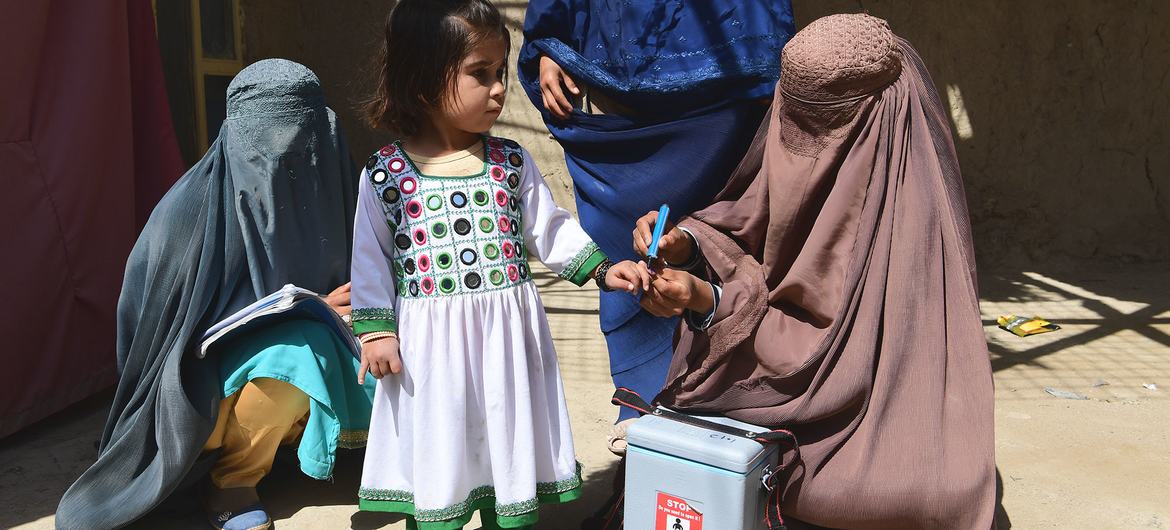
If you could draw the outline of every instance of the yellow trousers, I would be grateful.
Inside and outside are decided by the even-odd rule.
[[[280,445],[296,442],[303,431],[309,408],[309,398],[292,384],[270,378],[258,378],[249,382],[239,391],[221,401],[219,415],[214,431],[204,447],[204,451],[223,450],[211,472],[212,483],[219,489],[246,487],[255,487],[271,469],[276,452]]]

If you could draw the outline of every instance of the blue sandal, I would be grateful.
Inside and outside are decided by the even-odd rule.
[[[234,512],[230,511],[220,512],[207,512],[207,519],[216,530],[266,530],[272,528],[272,521],[261,503],[257,503]]]

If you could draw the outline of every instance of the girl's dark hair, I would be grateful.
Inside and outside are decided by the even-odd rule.
[[[364,116],[371,127],[394,131],[407,137],[417,131],[419,121],[427,119],[427,112],[440,106],[453,86],[461,63],[478,44],[493,38],[502,38],[505,44],[505,69],[510,45],[509,35],[501,13],[487,0],[400,0],[388,15],[385,24],[384,46],[376,64],[379,70],[377,87],[374,93],[364,104]]]

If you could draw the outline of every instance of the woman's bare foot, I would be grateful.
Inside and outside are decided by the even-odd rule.
[[[610,434],[607,439],[608,447],[611,452],[618,456],[625,456],[627,449],[627,431],[629,424],[636,420],[636,418],[632,418],[626,420],[620,421],[611,428]]]

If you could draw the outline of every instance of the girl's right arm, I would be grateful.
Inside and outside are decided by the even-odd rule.
[[[352,321],[355,334],[362,338],[362,365],[358,381],[363,384],[366,366],[375,377],[400,371],[401,363],[398,357],[397,318],[395,313],[396,283],[392,268],[394,253],[393,234],[389,227],[379,194],[374,188],[367,170],[363,170],[359,183],[358,203],[355,217],[351,280]]]

